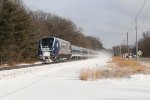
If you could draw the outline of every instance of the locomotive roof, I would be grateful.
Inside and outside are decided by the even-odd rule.
[[[52,38],[62,41],[69,43],[71,42],[58,38],[56,37],[43,37],[46,38]],[[43,39],[43,38],[42,37],[42,39]]]
[[[50,37],[61,41],[62,41],[72,44],[70,42],[56,37]]]

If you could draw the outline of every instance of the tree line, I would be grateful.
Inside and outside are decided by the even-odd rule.
[[[138,45],[138,50],[142,51],[142,57],[150,57],[150,31],[145,32],[143,34],[143,36],[140,40],[139,38]],[[117,56],[123,56],[123,54],[128,54],[128,50],[129,52],[130,53],[133,55],[136,55],[136,46],[134,45],[135,46],[131,45],[130,44],[127,48],[127,45],[117,45],[119,46],[115,46],[113,47],[114,55]]]
[[[138,41],[139,51],[140,49],[143,53],[143,56],[146,57],[150,57],[150,31],[145,32],[143,33],[143,37]]]
[[[0,3],[0,56],[1,64],[3,63],[2,62],[6,61],[11,64],[15,63],[24,62],[34,61],[38,59],[37,52],[37,48],[38,42],[41,38],[54,36],[68,41],[72,43],[71,44],[91,49],[95,50],[103,48],[103,46],[99,38],[97,38],[90,36],[85,36],[81,29],[82,28],[77,27],[71,20],[49,13],[46,13],[42,11],[32,11],[25,7],[22,1],[20,0],[1,0]]]

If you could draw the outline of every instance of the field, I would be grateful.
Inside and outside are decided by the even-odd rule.
[[[98,68],[100,67],[90,69],[88,68],[81,69],[79,73],[80,73],[79,78],[82,80],[95,80],[105,78],[121,78],[130,77],[131,75],[140,74],[150,74],[150,67],[145,66],[138,62],[131,60],[124,59],[119,57],[113,57],[111,61],[107,64],[106,69],[104,69]]]
[[[146,75],[139,73],[141,74],[138,73],[129,77],[119,78],[103,78],[91,80],[88,81],[80,80],[79,76],[82,69],[89,69],[86,71],[93,69],[95,69],[95,74],[97,74],[96,68],[100,69],[101,70],[107,70],[113,68],[111,64],[114,62],[109,62],[110,60],[111,55],[103,52],[101,52],[99,57],[97,58],[90,59],[79,61],[70,62],[40,66],[35,67],[31,68],[27,68],[7,71],[1,71],[0,74],[1,75],[0,79],[0,100],[150,100],[150,94],[149,96],[150,88],[150,75]]]

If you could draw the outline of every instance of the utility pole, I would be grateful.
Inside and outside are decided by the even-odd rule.
[[[123,56],[125,59],[125,47],[126,49],[125,44],[125,38],[124,40],[123,51]]]
[[[120,48],[120,55],[123,59],[123,43],[121,41]]]
[[[120,56],[121,58],[122,56],[122,51],[121,44],[119,48],[120,52],[119,50]]]
[[[143,4],[135,18],[135,24],[136,36],[136,61],[138,61],[138,38],[137,33],[138,35],[137,30],[137,21],[138,17],[145,5],[147,1],[148,0],[145,0]]]
[[[129,54],[130,56],[129,51],[128,39],[128,31],[127,34],[127,48],[128,56],[128,61],[129,59]]]
[[[138,43],[137,40],[138,42],[138,38],[137,34],[138,36],[137,29],[137,16],[135,19],[135,24],[136,36],[136,61],[138,61]]]

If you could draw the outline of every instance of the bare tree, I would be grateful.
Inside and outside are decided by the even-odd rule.
[[[0,13],[2,11],[4,0],[0,0]]]
[[[143,56],[146,57],[150,57],[150,51],[149,53],[150,49],[150,32],[149,31],[144,33],[143,34],[143,38],[138,41],[139,49],[140,50],[143,52]]]

